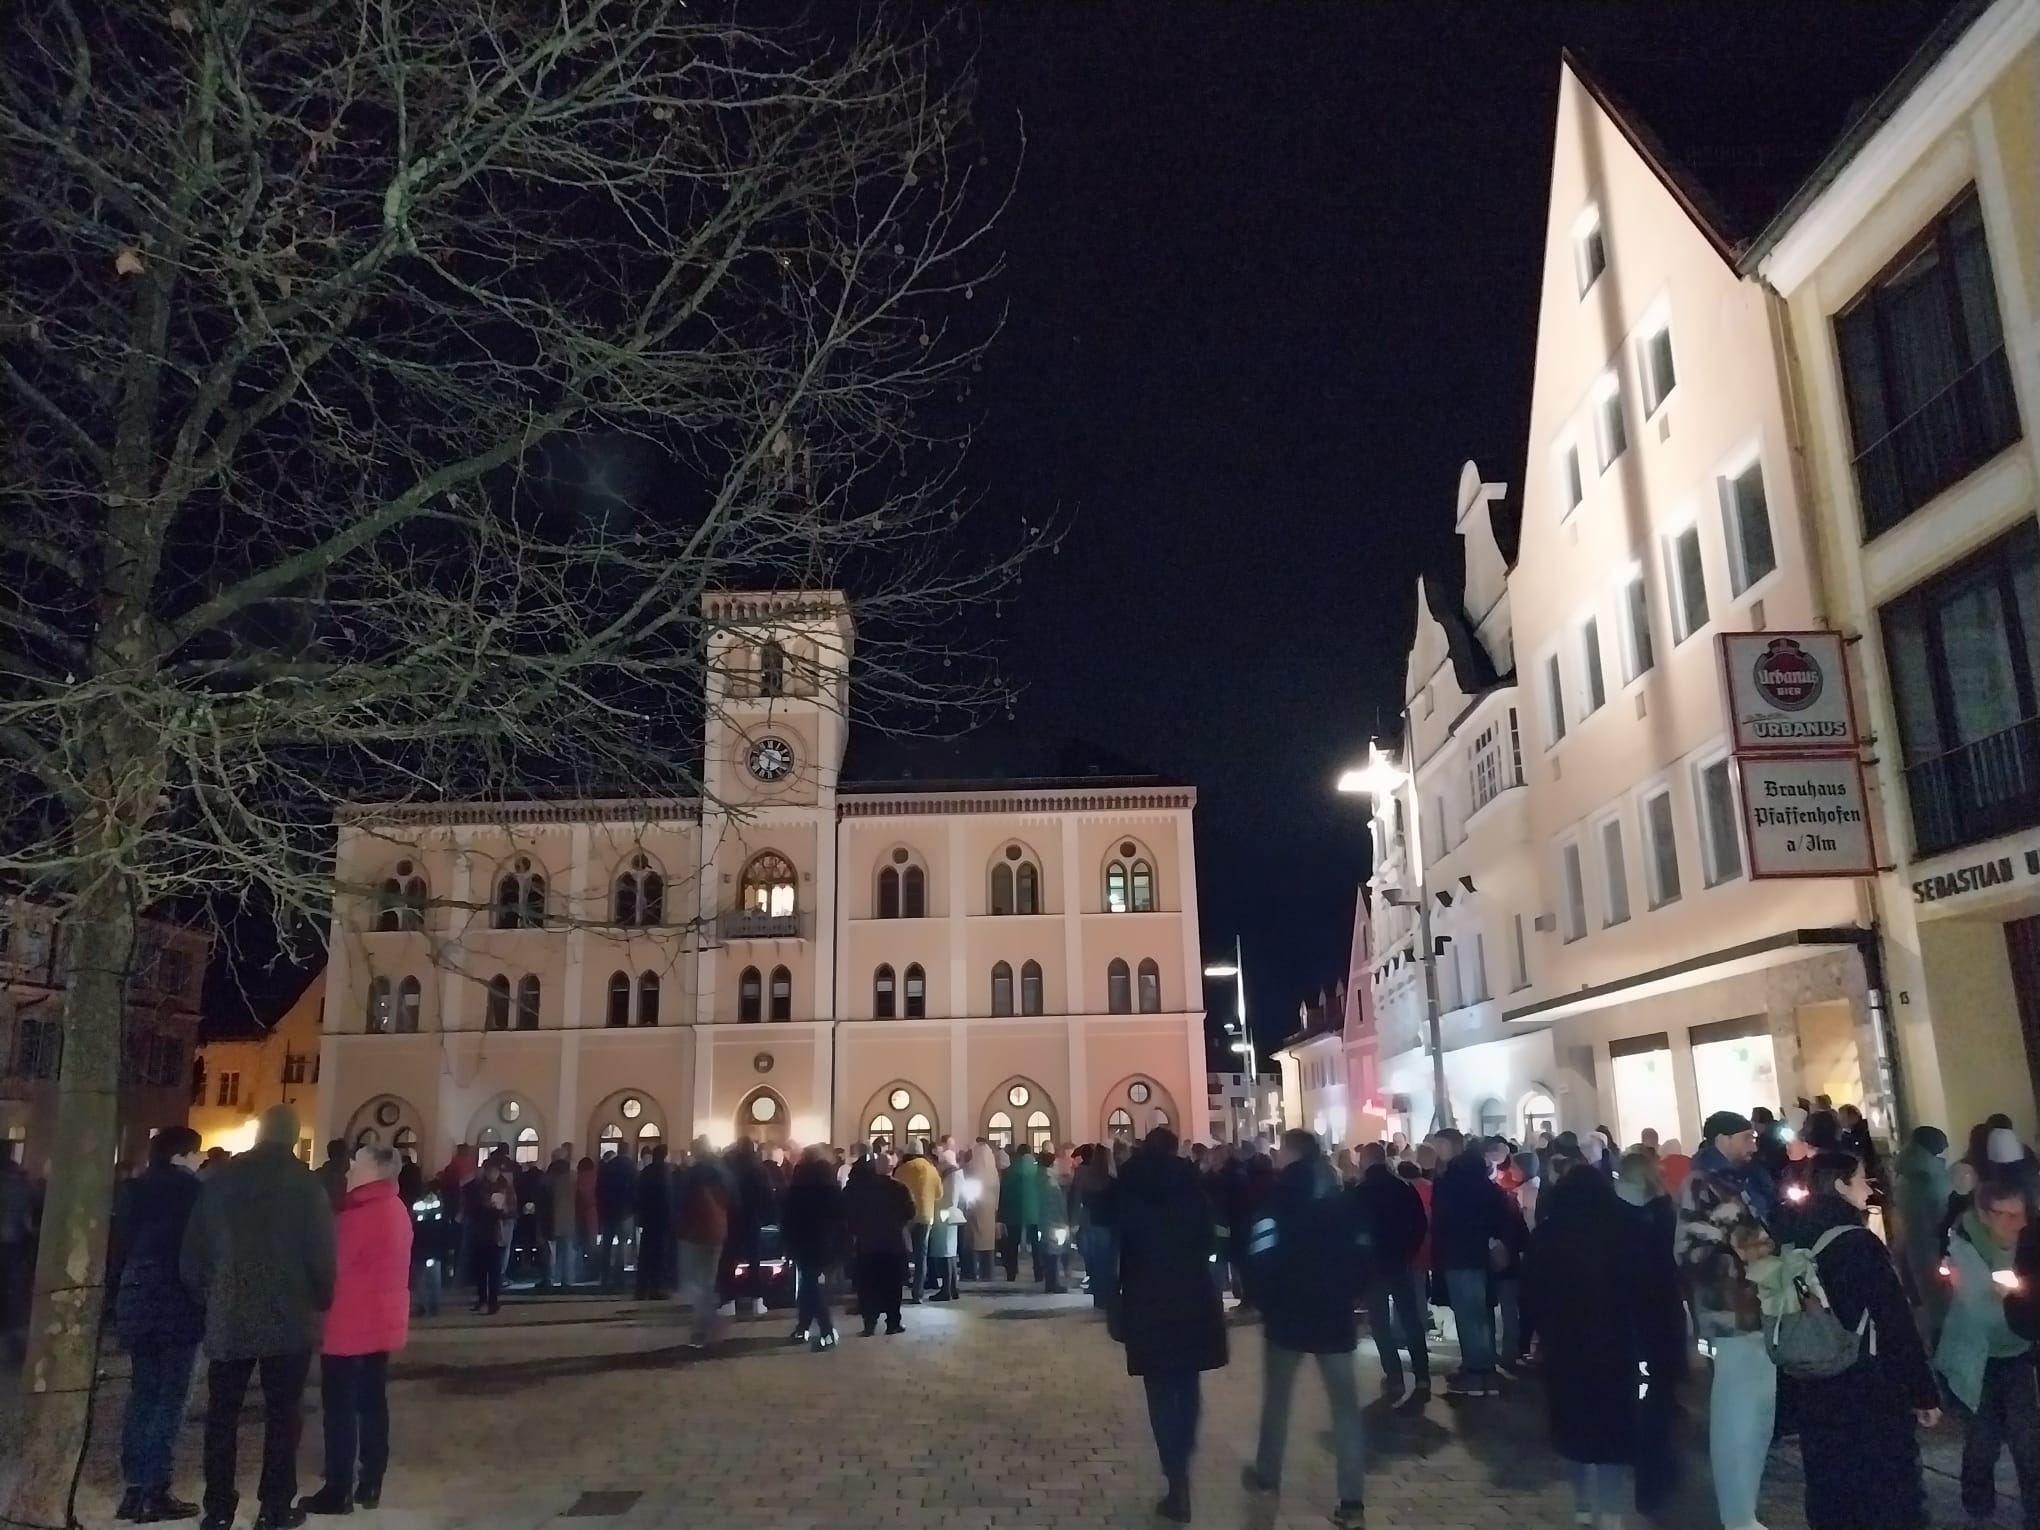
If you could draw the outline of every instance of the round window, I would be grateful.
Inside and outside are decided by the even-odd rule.
[[[627,1097],[621,1104],[621,1113],[626,1119],[635,1120],[643,1113],[643,1103],[635,1097]]]
[[[767,1074],[772,1071],[774,1064],[772,1055],[763,1051],[754,1056],[753,1063],[754,1071],[760,1074]]]
[[[896,1088],[888,1097],[890,1106],[896,1110],[905,1110],[911,1102],[911,1094],[906,1088]]]
[[[1006,847],[1005,854],[1006,859],[1010,861],[1017,861],[1021,859],[1023,853],[1021,847],[1016,844],[1010,844]]]
[[[906,864],[909,859],[909,852],[904,848],[896,848],[892,854],[892,861],[896,864]]]
[[[519,1101],[512,1099],[504,1101],[500,1109],[500,1118],[506,1122],[514,1122],[518,1120],[521,1114],[521,1105]]]
[[[1137,847],[1133,841],[1124,841],[1120,847],[1120,855],[1124,857],[1134,857],[1137,853]]]
[[[1025,1085],[1015,1084],[1009,1091],[1007,1097],[1010,1105],[1016,1108],[1026,1107],[1031,1097],[1029,1091]]]
[[[386,1100],[379,1104],[375,1112],[375,1120],[383,1126],[391,1126],[398,1120],[400,1113],[398,1105],[394,1101]]]
[[[412,861],[402,859],[395,868],[395,875],[407,877],[411,875],[414,869]]]
[[[753,1121],[763,1123],[773,1121],[777,1112],[777,1101],[769,1095],[761,1095],[753,1100],[750,1109],[750,1114]]]
[[[1135,1081],[1129,1086],[1128,1095],[1131,1101],[1136,1104],[1145,1104],[1151,1097],[1151,1087],[1144,1081]]]

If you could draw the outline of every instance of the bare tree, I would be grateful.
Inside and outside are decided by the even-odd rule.
[[[113,1158],[125,985],[139,913],[225,895],[303,916],[331,900],[330,816],[345,801],[570,788],[656,795],[699,790],[686,740],[699,738],[708,591],[733,585],[856,591],[860,708],[984,702],[997,682],[946,638],[960,609],[995,598],[1040,529],[1022,526],[1000,550],[958,542],[957,430],[934,430],[997,321],[981,288],[998,264],[982,245],[1000,193],[974,186],[968,63],[941,32],[816,20],[754,28],[696,0],[183,0],[151,6],[39,0],[0,22],[0,199],[9,241],[0,304],[0,873],[62,907],[69,975],[60,1098],[10,1523],[62,1524],[90,1405]],[[557,490],[560,474],[619,443],[661,466],[653,504]]]

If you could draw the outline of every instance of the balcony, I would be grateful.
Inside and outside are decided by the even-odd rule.
[[[804,939],[804,916],[798,913],[777,915],[748,910],[724,911],[719,917],[719,934],[724,941],[783,939]]]
[[[2001,345],[1856,456],[1854,469],[1867,539],[1884,533],[2020,439],[2021,427],[2006,351]]]
[[[2040,718],[2029,718],[2002,731],[1908,766],[1905,772],[1917,855],[1925,857],[2040,823]]]

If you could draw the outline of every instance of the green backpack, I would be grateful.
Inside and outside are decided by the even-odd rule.
[[[1800,1379],[1823,1379],[1840,1375],[1857,1363],[1868,1341],[1868,1353],[1876,1355],[1876,1339],[1867,1308],[1855,1328],[1844,1326],[1834,1314],[1818,1279],[1817,1257],[1843,1234],[1868,1230],[1846,1224],[1824,1231],[1809,1248],[1793,1245],[1750,1266],[1749,1275],[1761,1299],[1765,1346],[1781,1373]]]

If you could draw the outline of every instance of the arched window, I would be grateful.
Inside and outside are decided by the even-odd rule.
[[[772,970],[770,984],[770,1019],[775,1022],[790,1021],[792,1014],[792,983],[789,969],[779,965]]]
[[[1030,861],[1022,860],[1014,869],[1015,899],[1015,912],[1022,915],[1033,915],[1041,912],[1039,869]]]
[[[926,874],[920,866],[908,865],[901,874],[902,902],[902,913],[904,918],[917,919],[926,917]]]
[[[1022,845],[1015,843],[1006,846],[999,861],[992,867],[990,912],[996,915],[1017,914],[1038,914],[1041,910],[1039,869]]]
[[[1026,1015],[1043,1015],[1043,978],[1041,966],[1032,959],[1023,964],[1021,971],[1021,1014]]]
[[[537,868],[529,857],[517,857],[497,879],[493,924],[497,929],[542,928],[546,913],[546,881],[543,872]]]
[[[520,1164],[538,1164],[540,1157],[540,1146],[538,1128],[531,1126],[525,1126],[516,1132],[513,1147],[513,1160]]]
[[[1115,958],[1108,967],[1108,1009],[1112,1014],[1132,1013],[1131,973],[1128,964],[1122,959]]]
[[[1002,862],[993,866],[991,874],[991,889],[989,910],[992,915],[999,916],[1013,914],[1015,906],[1015,893],[1013,867]]]
[[[375,1034],[387,1033],[392,1029],[393,1013],[392,986],[387,978],[377,977],[369,982],[367,995],[366,1031]]]
[[[659,1024],[661,982],[656,972],[646,971],[640,975],[638,985],[637,1025],[642,1026],[655,1026]]]
[[[401,1033],[415,1033],[419,1031],[422,1000],[422,985],[417,977],[406,977],[398,984],[394,1022],[395,1030]]]
[[[393,1138],[393,1146],[408,1162],[417,1163],[419,1159],[418,1134],[414,1127],[403,1126],[396,1131]]]
[[[795,871],[791,864],[784,856],[768,851],[754,857],[744,871],[741,890],[741,907],[744,912],[776,918],[792,916],[797,912]]]
[[[1146,860],[1136,860],[1131,866],[1131,909],[1136,912],[1152,912],[1155,908],[1153,867]]]
[[[1123,1108],[1116,1108],[1109,1113],[1107,1124],[1108,1133],[1113,1141],[1133,1141],[1134,1125],[1131,1114]]]
[[[762,1018],[762,975],[757,967],[747,967],[742,972],[739,982],[739,1022],[758,1023]]]
[[[876,917],[883,919],[895,919],[901,917],[901,881],[898,869],[888,865],[879,874],[877,885],[877,900]]]
[[[894,1138],[895,1124],[891,1116],[882,1113],[874,1116],[869,1123],[866,1135],[867,1139],[877,1146],[891,1146]]]
[[[1557,1111],[1554,1098],[1539,1085],[1525,1096],[1520,1106],[1523,1123],[1523,1138],[1526,1144],[1532,1144],[1541,1132],[1557,1132]]]
[[[1027,1132],[1029,1147],[1036,1152],[1053,1147],[1054,1136],[1052,1122],[1046,1112],[1037,1110],[1030,1113],[1027,1120]]]
[[[779,697],[786,694],[787,656],[784,647],[776,641],[767,640],[760,648],[759,694],[764,697]]]
[[[1158,964],[1152,959],[1142,959],[1138,969],[1138,1010],[1143,1013],[1160,1013],[1162,1008],[1160,974]]]
[[[905,970],[904,976],[905,998],[904,1013],[907,1018],[923,1018],[926,1014],[926,980],[923,968],[918,964],[911,964]]]
[[[506,975],[499,974],[489,979],[485,1016],[486,1029],[501,1031],[509,1029],[511,1004],[511,992],[510,981]]]
[[[611,1028],[621,1028],[628,1026],[631,997],[631,983],[628,974],[622,971],[613,972],[608,982],[607,995],[606,1025]]]
[[[987,1139],[995,1148],[1010,1149],[1014,1140],[1012,1117],[1004,1111],[996,1111],[988,1119],[986,1134]]]
[[[644,853],[636,853],[615,880],[613,890],[613,922],[621,927],[654,926],[663,923],[663,877]]]
[[[518,1030],[538,1030],[540,1021],[541,986],[539,978],[535,975],[527,974],[520,979],[517,989],[517,1006],[516,1025]]]
[[[427,885],[413,862],[406,860],[398,862],[392,875],[381,883],[378,893],[374,928],[378,931],[421,930],[424,926],[424,911],[427,900]]]
[[[598,1161],[614,1156],[624,1149],[625,1134],[621,1125],[613,1122],[603,1126],[601,1130],[597,1157]]]
[[[1123,862],[1113,861],[1108,866],[1106,876],[1106,911],[1112,913],[1126,912],[1129,907],[1129,894],[1127,868]]]
[[[1013,971],[1008,963],[1001,961],[993,965],[991,981],[991,1015],[996,1016],[1011,1016],[1014,1012]]]
[[[897,1010],[894,969],[889,965],[880,965],[874,974],[873,1007],[874,1018],[891,1020],[896,1017]]]
[[[1489,1097],[1480,1102],[1475,1110],[1476,1126],[1481,1137],[1490,1138],[1506,1136],[1508,1127],[1508,1113],[1500,1098]]]
[[[933,1135],[933,1125],[927,1114],[915,1113],[908,1119],[905,1129],[910,1142],[920,1145],[925,1143]]]

